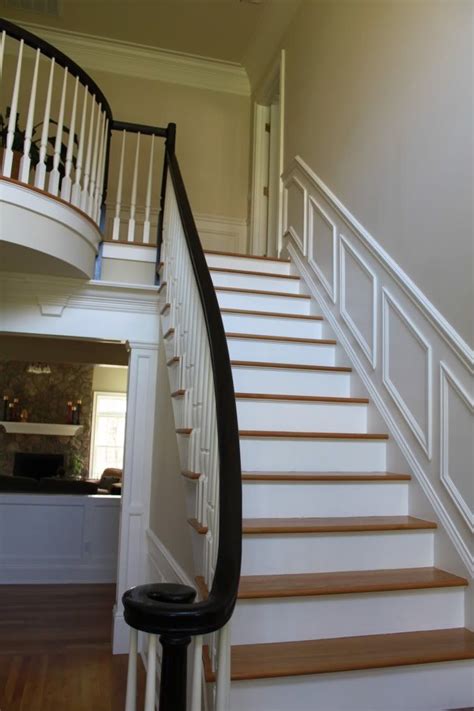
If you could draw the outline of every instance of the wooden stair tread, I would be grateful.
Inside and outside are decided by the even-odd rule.
[[[317,472],[313,473],[305,472],[242,472],[242,481],[256,481],[299,482],[303,481],[316,482],[380,482],[407,481],[411,480],[410,474],[383,472],[369,472],[365,473],[339,472]]]
[[[269,261],[287,264],[291,261],[288,259],[281,259],[263,256],[257,255],[251,255],[247,254],[230,252],[226,252],[211,250],[205,250],[204,254],[233,257],[243,258],[248,259],[255,259],[265,261]]]
[[[233,646],[231,656],[231,680],[244,680],[360,670],[474,659],[474,633],[464,628],[433,630],[327,639],[308,640],[304,641]],[[206,671],[210,671],[207,664]]]
[[[292,431],[278,431],[256,430],[239,430],[239,437],[249,438],[302,439],[326,439],[349,440],[361,440],[365,441],[382,440],[388,440],[389,435],[382,433],[348,433],[326,432]]]
[[[213,267],[209,267],[209,271],[212,272],[225,273],[243,275],[260,276],[274,278],[278,278],[294,280],[299,280],[302,278],[298,275],[275,274],[263,271],[249,270],[227,268],[219,267]]]
[[[232,366],[255,367],[272,368],[279,369],[302,370],[332,372],[341,372],[348,373],[352,372],[352,368],[348,366],[311,365],[287,363],[256,361],[236,360],[230,360]]]
[[[240,293],[260,295],[273,296],[292,298],[299,299],[311,299],[310,295],[266,290],[261,290],[245,288],[235,287],[214,286],[215,292],[221,292]]]
[[[159,286],[158,290],[158,294],[160,294],[161,293],[163,289],[167,287],[167,282],[165,281]]]
[[[334,339],[321,339],[303,338],[283,336],[273,335],[264,335],[233,332],[226,332],[227,339],[238,339],[259,340],[280,342],[289,343],[298,343],[318,345],[336,345],[337,341]]]
[[[188,520],[188,524],[195,530],[200,534],[206,534],[208,531],[208,527],[206,526],[201,525],[195,518],[189,518]]]
[[[466,586],[469,582],[465,579],[434,567],[414,568],[324,573],[254,576],[241,577],[238,598],[243,599],[257,599],[325,595],[364,593]]]
[[[317,402],[359,404],[369,404],[369,398],[355,397],[341,397],[319,396],[298,395],[278,394],[252,393],[242,393],[238,392],[234,394],[236,399],[260,399],[265,400],[288,401]]]
[[[193,428],[188,428],[190,427],[184,428],[185,427],[181,428],[176,428],[175,432],[177,433],[175,434],[185,435],[187,436],[191,434],[193,430]]]
[[[261,534],[272,534],[287,533],[291,534],[302,533],[327,533],[350,532],[391,531],[436,529],[436,523],[409,516],[372,516],[370,517],[322,517],[288,518],[247,518],[243,520],[243,533],[248,535]]]
[[[175,330],[172,326],[171,328],[169,328],[163,336],[164,339],[166,339],[172,336],[174,336],[175,332]]]
[[[270,317],[281,318],[286,318],[308,320],[322,321],[324,317],[316,315],[294,314],[275,312],[270,312],[264,311],[243,309],[227,308],[220,308],[221,313],[233,313],[245,315],[250,315]]]
[[[169,303],[165,303],[165,304],[161,310],[160,313],[160,315],[164,315],[171,307],[171,304]]]
[[[199,480],[201,474],[197,472],[195,472],[188,470],[183,470],[181,473],[183,477],[195,481]]]
[[[179,389],[170,394],[172,398],[179,398],[184,396],[186,392],[186,390],[184,389]]]
[[[167,365],[170,366],[171,366],[179,362],[180,361],[180,357],[178,356],[174,356],[167,361]]]

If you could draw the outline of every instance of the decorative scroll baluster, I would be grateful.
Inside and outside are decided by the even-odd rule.
[[[13,146],[15,133],[19,93],[21,77],[24,41],[22,39],[20,43],[12,97],[10,109],[10,113],[7,131],[7,137],[6,146],[4,150],[2,172],[5,177],[11,177],[13,160]]]
[[[35,186],[44,190],[46,174],[46,159],[48,136],[50,118],[51,102],[53,85],[55,62],[54,57],[51,62],[46,100],[45,105],[42,130],[40,142],[40,152],[38,164],[37,163],[35,174]]]
[[[127,242],[133,242],[134,240],[136,222],[135,224],[136,202],[139,159],[140,137],[140,132],[137,132],[137,138],[134,167],[132,187],[131,198],[130,213],[129,220]]]
[[[59,113],[57,125],[57,132],[54,147],[53,168],[49,176],[48,191],[50,194],[57,196],[59,191],[59,184],[60,176],[59,167],[61,159],[62,141],[63,127],[65,106],[68,74],[68,70],[65,66],[61,96]]]
[[[65,174],[62,181],[61,188],[61,198],[67,201],[71,201],[72,182],[71,177],[71,173],[73,161],[73,155],[75,139],[75,125],[76,119],[77,99],[79,82],[79,78],[77,76],[76,79],[74,88],[73,103],[71,113],[68,141],[65,165]]]
[[[154,147],[155,136],[152,134],[151,140],[151,144],[148,176],[146,200],[145,207],[145,211],[143,231],[143,243],[148,244],[150,241],[150,229],[151,221],[150,223],[151,204],[153,169]]]
[[[94,116],[96,103],[95,101],[95,97],[92,97],[90,119],[88,137],[86,158],[84,170],[84,177],[81,195],[80,207],[84,212],[87,210],[88,202],[88,191],[90,175],[92,148],[94,137]]]
[[[116,200],[115,215],[113,223],[113,229],[112,240],[119,240],[120,234],[120,219],[121,209],[122,193],[123,177],[124,159],[126,135],[125,129],[122,133],[122,141],[120,161]]]
[[[33,127],[37,85],[38,70],[40,57],[40,52],[39,48],[36,52],[35,62],[30,92],[30,97],[25,134],[25,138],[23,150],[23,155],[20,162],[19,180],[25,183],[29,183],[29,178],[31,163],[31,159],[30,155]]]
[[[86,210],[89,215],[91,215],[93,211],[96,180],[96,174],[98,162],[99,143],[103,117],[101,110],[101,106],[99,103],[98,107],[95,136],[92,157],[92,164],[90,176],[90,182],[86,206]]]
[[[86,86],[84,86],[84,94],[82,111],[81,124],[79,134],[79,142],[74,183],[72,188],[71,203],[77,207],[80,205],[81,195],[81,188],[82,166],[84,148],[86,137],[86,122],[87,110],[88,90]]]
[[[109,120],[105,117],[104,128],[103,126],[101,145],[98,175],[94,204],[94,212],[93,217],[98,224],[100,223],[100,216],[102,205],[102,200],[104,188],[104,180],[106,161],[107,142],[109,127]]]

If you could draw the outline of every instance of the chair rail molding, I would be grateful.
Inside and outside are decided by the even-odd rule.
[[[90,69],[184,85],[198,88],[224,92],[246,96],[250,96],[250,84],[248,76],[243,66],[235,63],[138,44],[70,31],[55,29],[38,23],[13,21],[28,31],[40,36],[45,40],[75,60],[80,66]]]
[[[350,359],[407,463],[470,575],[474,577],[474,549],[472,535],[474,531],[474,500],[472,488],[473,432],[474,352],[399,266],[300,157],[296,156],[283,175],[285,198],[283,233],[287,251]]]

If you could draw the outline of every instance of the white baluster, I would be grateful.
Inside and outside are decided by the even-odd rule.
[[[120,220],[121,206],[122,194],[123,176],[124,158],[126,134],[125,129],[122,133],[122,141],[120,161],[116,200],[115,215],[113,223],[113,229],[112,240],[119,240],[120,234]]]
[[[50,194],[57,196],[59,191],[59,183],[60,177],[59,166],[61,158],[62,138],[65,106],[68,74],[68,70],[65,66],[61,96],[59,113],[57,125],[57,132],[54,147],[53,168],[49,176],[48,191]]]
[[[150,243],[150,223],[151,203],[153,168],[154,146],[155,136],[152,134],[151,143],[149,166],[147,189],[143,233],[143,243]]]
[[[140,134],[138,131],[137,138],[133,178],[132,187],[130,212],[127,238],[128,242],[133,242],[135,233],[135,221],[136,205],[137,187],[140,141]]]
[[[193,661],[192,683],[191,704],[191,711],[201,711],[202,691],[202,660],[203,636],[196,636],[194,640]]]
[[[138,636],[138,632],[135,628],[130,628],[130,640],[128,664],[127,681],[125,711],[136,711],[137,679],[137,668]]]
[[[96,174],[98,162],[98,157],[100,136],[103,120],[103,115],[101,112],[101,104],[98,105],[98,110],[94,143],[92,155],[92,164],[90,178],[89,192],[86,210],[89,215],[91,215],[94,207],[94,202],[96,179]]]
[[[84,97],[83,102],[81,124],[79,134],[79,141],[74,184],[72,188],[71,203],[77,207],[80,205],[81,193],[82,164],[83,158],[84,148],[86,137],[86,122],[87,110],[88,90],[86,86],[84,86]]]
[[[32,138],[35,105],[36,99],[37,82],[40,53],[39,48],[36,53],[35,63],[30,91],[30,97],[25,134],[25,138],[23,150],[23,155],[20,162],[19,180],[25,183],[29,183],[29,178],[31,162],[30,153]]]
[[[65,174],[62,181],[61,188],[61,198],[69,202],[71,198],[72,185],[71,174],[73,159],[75,132],[76,113],[77,105],[77,99],[79,83],[79,78],[77,75],[75,83],[69,130],[68,142],[65,165]]]
[[[45,187],[46,169],[46,159],[48,136],[50,117],[51,103],[55,65],[55,61],[54,57],[51,61],[48,86],[43,121],[42,132],[40,142],[40,152],[38,164],[37,163],[35,174],[35,187],[42,189]]]
[[[96,104],[95,100],[95,96],[92,96],[92,101],[87,146],[87,150],[84,171],[84,176],[80,204],[81,210],[86,211],[88,203],[88,191],[90,175],[91,159],[94,136],[94,117]]]
[[[93,216],[97,224],[100,224],[100,219],[102,203],[102,199],[104,188],[104,181],[107,151],[107,145],[109,125],[109,120],[106,118],[102,134],[101,150],[100,155],[100,166],[98,172],[98,178],[96,186],[95,205],[95,212]]]
[[[153,634],[149,634],[148,641],[147,668],[145,699],[144,711],[155,711],[156,695],[156,664],[157,642],[157,636]]]
[[[5,177],[11,177],[13,158],[13,145],[15,133],[18,102],[22,65],[24,41],[22,39],[20,43],[13,91],[10,109],[10,113],[7,131],[7,137],[6,146],[4,150],[2,172]]]
[[[3,65],[4,53],[6,41],[6,33],[7,32],[3,31],[0,38],[0,82],[2,78],[3,69]]]

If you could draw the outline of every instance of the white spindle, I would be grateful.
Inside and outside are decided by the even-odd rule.
[[[93,216],[98,225],[100,221],[102,203],[102,199],[104,188],[104,181],[107,152],[107,147],[109,124],[108,118],[106,118],[102,134],[101,148],[98,174],[98,178],[96,186],[95,205],[95,211]]]
[[[15,133],[17,111],[22,67],[24,41],[20,40],[19,50],[14,85],[10,109],[9,121],[7,131],[7,137],[6,146],[4,150],[2,172],[5,177],[11,177],[13,158],[13,145]]]
[[[46,100],[45,105],[42,130],[40,142],[40,152],[38,164],[37,163],[35,174],[35,186],[43,190],[45,186],[46,170],[46,159],[48,136],[50,117],[51,103],[55,65],[55,61],[54,57],[51,61]]]
[[[4,30],[1,34],[0,41],[0,82],[2,78],[3,69],[3,65],[4,53],[6,41],[6,33]]]
[[[201,711],[202,689],[202,660],[203,636],[196,636],[194,640],[193,661],[192,683],[191,704],[191,711]]]
[[[153,168],[154,146],[155,136],[152,134],[151,143],[148,177],[145,211],[143,234],[143,243],[149,243],[150,239],[150,223],[151,203]]]
[[[92,101],[88,136],[87,149],[84,171],[84,176],[82,189],[80,206],[83,211],[86,211],[88,203],[88,189],[89,185],[91,161],[93,141],[94,139],[94,118],[96,102],[95,101],[95,96],[93,96]]]
[[[29,178],[31,162],[30,153],[32,138],[36,97],[38,71],[40,55],[40,50],[37,49],[33,74],[30,92],[30,97],[25,134],[25,138],[23,150],[23,155],[20,163],[19,180],[25,183],[29,183]]]
[[[86,137],[86,122],[87,110],[88,90],[86,86],[84,86],[84,93],[81,123],[79,134],[79,141],[74,184],[72,188],[71,201],[72,204],[78,207],[80,205],[81,193],[81,187],[82,167],[84,148]]]
[[[125,711],[136,711],[137,681],[137,664],[138,642],[138,631],[131,627],[130,630],[130,642],[128,664],[127,683],[125,707]]]
[[[119,240],[120,234],[120,219],[122,195],[123,175],[126,133],[125,129],[122,133],[122,141],[120,161],[117,190],[115,213],[113,224],[113,229],[112,240]]]
[[[135,220],[136,206],[137,186],[138,174],[139,158],[140,138],[140,134],[138,131],[137,137],[135,157],[133,179],[132,185],[131,200],[127,241],[133,243],[135,234]]]
[[[92,158],[92,164],[90,178],[90,182],[87,208],[87,213],[91,216],[94,206],[94,202],[96,179],[97,178],[96,174],[98,163],[98,158],[100,138],[104,115],[101,111],[101,106],[99,103],[97,117],[96,128]]]
[[[59,185],[60,175],[59,168],[61,157],[62,140],[64,117],[68,74],[68,70],[65,66],[60,104],[59,114],[57,123],[56,136],[54,147],[53,164],[53,168],[49,175],[48,192],[55,196],[57,196],[59,192]]]
[[[77,103],[77,99],[79,83],[79,78],[77,75],[75,83],[69,130],[68,142],[65,165],[65,172],[61,186],[61,198],[69,202],[71,198],[72,185],[71,174],[73,159],[74,144]]]
[[[144,711],[155,711],[155,707],[156,701],[155,697],[156,693],[156,664],[157,642],[157,636],[153,634],[149,634],[148,641],[147,668],[145,699]]]

